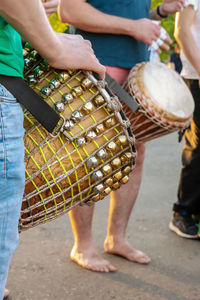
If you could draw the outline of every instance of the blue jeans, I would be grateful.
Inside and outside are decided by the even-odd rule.
[[[4,290],[7,278],[10,261],[14,251],[17,247],[18,243],[18,222],[20,214],[21,205],[24,189],[25,176],[24,157],[24,147],[23,138],[24,134],[23,123],[23,112],[21,107],[12,94],[0,84],[0,300],[3,299]]]

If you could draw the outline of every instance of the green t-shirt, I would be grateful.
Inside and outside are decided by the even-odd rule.
[[[15,31],[13,27],[8,24],[1,16],[0,18],[0,73],[1,75],[5,75],[17,77],[23,77],[23,72],[24,64],[22,46],[20,35]]]

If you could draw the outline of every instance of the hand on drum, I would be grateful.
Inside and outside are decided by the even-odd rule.
[[[160,7],[160,13],[163,15],[173,14],[179,11],[183,11],[181,10],[183,9],[185,0],[167,0],[163,1],[163,2]]]
[[[43,1],[45,0],[41,1],[43,2],[43,5],[45,9],[47,16],[49,16],[53,13],[57,11],[58,3],[59,5],[59,0],[47,0]]]
[[[45,58],[52,67],[59,69],[80,69],[97,72],[103,80],[105,76],[105,67],[99,63],[98,59],[97,59],[91,46],[91,44],[88,40],[84,40],[81,35],[74,35],[62,33],[55,33],[57,38],[57,43],[55,43],[55,48],[48,51],[48,56],[46,50],[43,54],[40,50],[41,55]]]

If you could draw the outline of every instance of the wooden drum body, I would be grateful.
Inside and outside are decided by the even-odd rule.
[[[194,101],[189,89],[178,73],[170,69],[162,63],[148,62],[138,64],[131,70],[127,79],[124,85],[125,89],[135,98],[139,105],[139,109],[134,113],[127,105],[123,103],[123,110],[131,123],[131,128],[136,138],[136,142],[145,142],[172,132],[187,128],[192,118],[194,109]]]
[[[26,48],[25,53],[25,79],[33,89],[43,96],[44,100],[61,115],[60,130],[53,135],[49,134],[34,118],[28,111],[24,110],[25,146],[26,181],[24,198],[23,199],[19,229],[24,230],[55,218],[63,214],[77,205],[90,204],[102,199],[112,191],[118,189],[120,185],[128,181],[128,174],[134,169],[136,152],[134,146],[134,138],[130,130],[128,121],[121,110],[120,102],[105,87],[103,82],[97,80],[90,72],[69,70],[65,71],[56,70],[47,65],[43,59],[32,49]]]

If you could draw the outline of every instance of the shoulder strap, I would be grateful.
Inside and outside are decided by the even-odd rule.
[[[116,95],[128,106],[131,110],[135,112],[139,107],[139,105],[135,99],[130,95],[117,83],[115,79],[113,79],[107,72],[106,75],[106,82],[107,82],[110,89],[113,90]]]
[[[44,101],[44,99],[25,83],[25,81],[20,77],[15,77],[0,75],[0,83],[7,88],[24,107],[43,125],[48,132],[52,133],[61,117]]]

